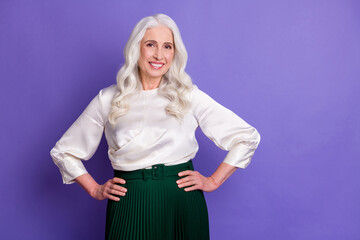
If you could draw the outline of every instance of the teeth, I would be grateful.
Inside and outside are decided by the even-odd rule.
[[[159,68],[163,66],[163,64],[160,64],[150,63],[151,65],[157,68]]]

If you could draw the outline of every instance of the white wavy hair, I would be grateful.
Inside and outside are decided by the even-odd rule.
[[[179,29],[174,21],[169,16],[162,14],[158,14],[146,17],[140,20],[134,28],[129,38],[124,50],[125,62],[117,74],[117,84],[119,91],[112,100],[111,109],[108,118],[109,122],[113,125],[115,125],[116,119],[126,114],[129,109],[129,97],[136,93],[139,93],[142,87],[138,66],[138,61],[140,54],[140,43],[144,36],[147,29],[159,26],[163,26],[167,27],[172,31],[175,51],[172,63],[168,71],[163,76],[161,80],[158,93],[169,100],[170,102],[165,109],[167,113],[179,119],[183,118],[190,105],[190,103],[186,96],[193,86],[191,78],[185,71],[187,60],[187,52],[182,40]]]

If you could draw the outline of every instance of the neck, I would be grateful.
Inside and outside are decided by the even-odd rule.
[[[143,89],[144,90],[151,90],[159,87],[161,80],[161,78],[147,78],[141,77],[141,81]]]

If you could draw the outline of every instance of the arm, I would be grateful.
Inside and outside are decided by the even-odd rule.
[[[51,149],[50,154],[54,162],[58,167],[61,173],[63,179],[63,183],[67,184],[71,184],[75,182],[75,178],[79,176],[88,173],[81,160],[90,160],[97,149],[104,131],[104,122],[101,104],[101,97],[102,91],[95,97],[92,100],[76,120],[57,142],[55,146]]]
[[[234,173],[237,168],[226,163],[222,162],[215,171],[210,177],[206,177],[202,175],[198,172],[189,170],[181,172],[178,174],[180,177],[187,176],[183,178],[178,180],[177,183],[179,188],[188,187],[183,190],[187,191],[191,191],[199,189],[206,192],[210,192],[216,190],[221,185]]]
[[[117,87],[115,84],[99,91],[99,92],[91,101],[83,112],[57,142],[55,146],[51,149],[50,154],[54,162],[58,167],[61,173],[63,179],[63,183],[70,184],[76,182],[92,196],[98,200],[107,195],[102,194],[102,197],[96,194],[99,192],[103,193],[104,187],[100,189],[100,185],[88,174],[81,160],[89,160],[96,151],[101,140],[113,96],[117,91]],[[112,180],[110,187],[115,183],[122,183],[118,180]],[[119,190],[124,188],[114,187]]]
[[[222,106],[206,94],[195,87],[192,97],[192,111],[200,127],[206,136],[212,140],[218,147],[224,150],[229,151],[226,157],[216,170],[210,177],[206,177],[195,171],[186,171],[179,173],[179,176],[186,176],[178,181],[179,188],[186,187],[184,191],[189,191],[199,189],[205,191],[212,191],[216,189],[238,168],[246,168],[248,165],[260,141],[260,136],[256,129],[248,124],[244,120],[228,109]]]

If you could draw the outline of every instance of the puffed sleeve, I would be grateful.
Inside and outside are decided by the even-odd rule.
[[[50,154],[54,162],[58,167],[61,173],[64,184],[70,184],[75,182],[74,179],[79,176],[87,172],[81,160],[88,160],[93,156],[97,149],[101,139],[104,129],[104,125],[105,121],[103,113],[103,108],[101,100],[103,93],[102,89],[92,100],[86,108],[77,119],[57,142],[55,146],[51,149]]]
[[[218,147],[229,152],[223,162],[239,168],[246,168],[250,162],[253,155],[260,141],[260,136],[257,130],[231,111],[218,103],[209,96],[194,86],[192,97],[193,113],[201,129],[207,137],[213,141]]]

